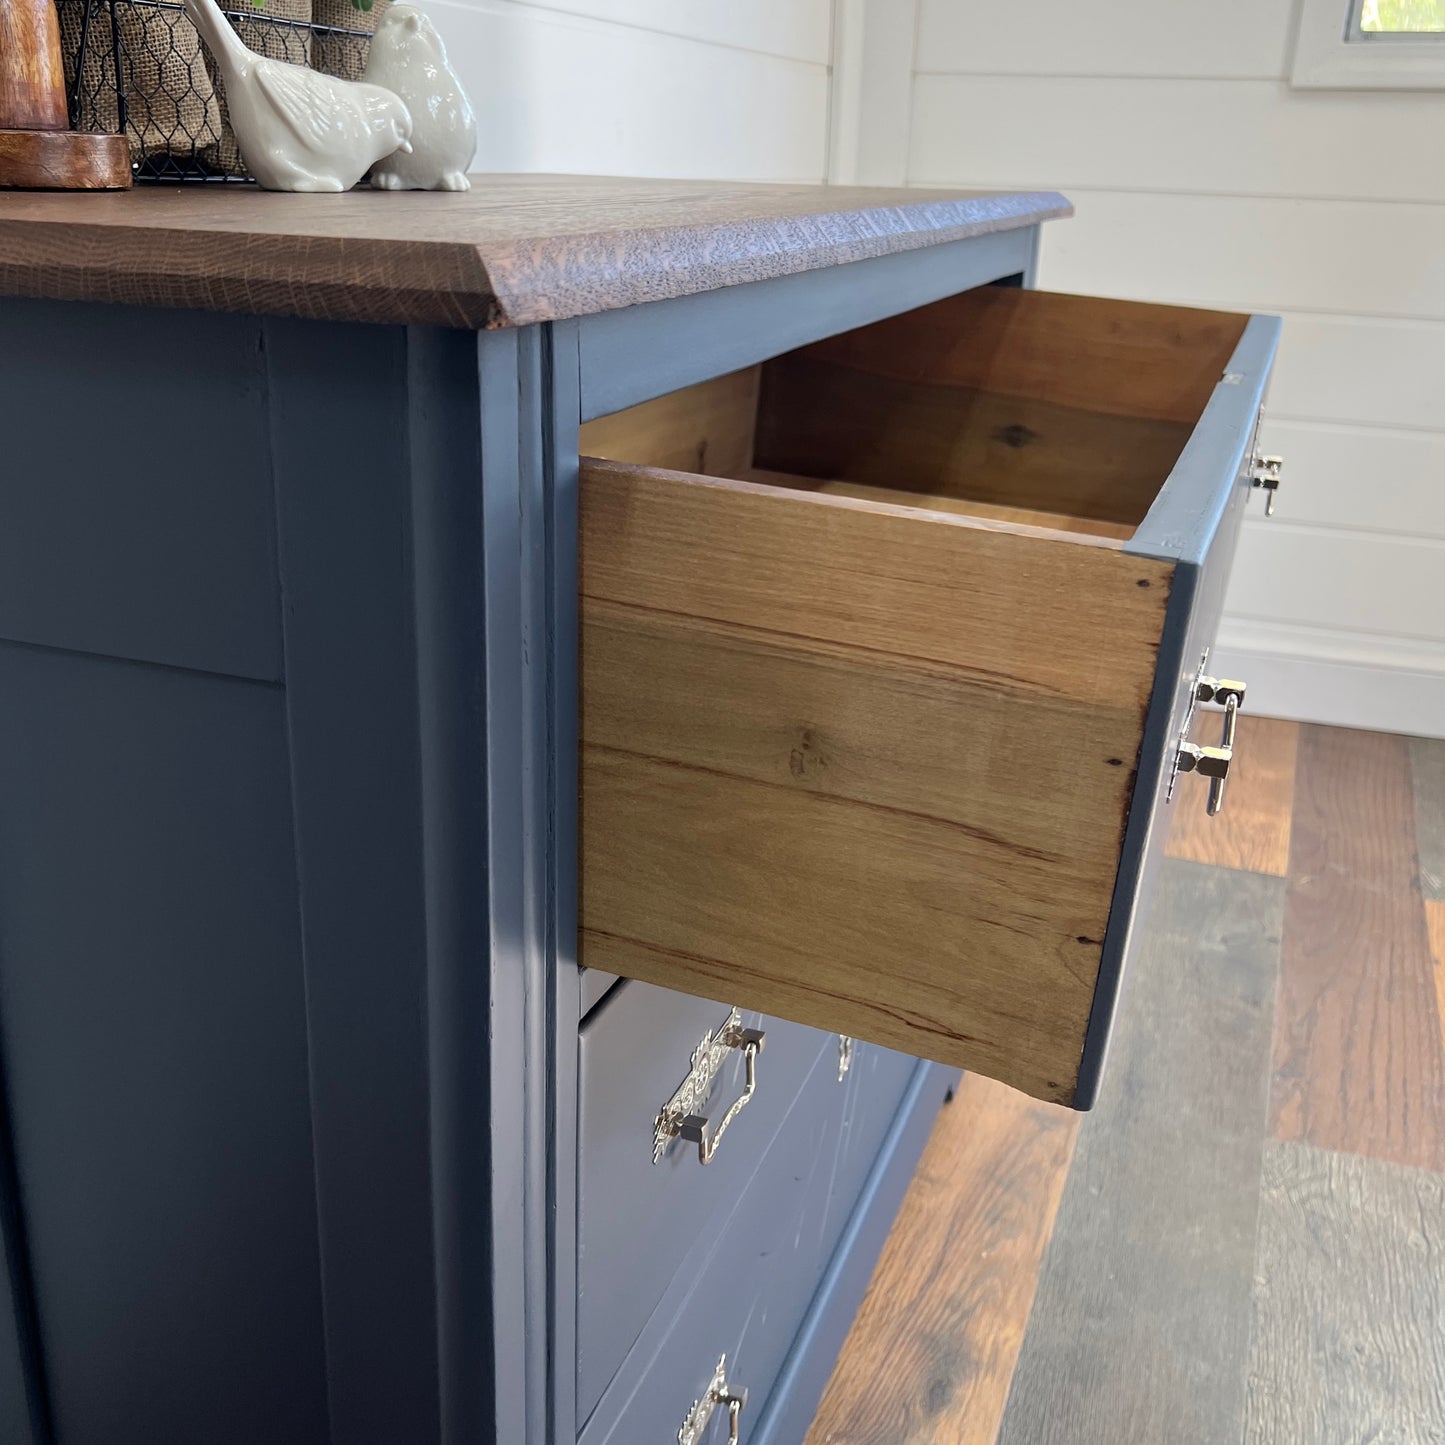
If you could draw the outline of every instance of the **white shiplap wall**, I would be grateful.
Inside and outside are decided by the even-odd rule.
[[[832,0],[559,0],[545,5],[514,0],[421,0],[441,31],[478,108],[480,141],[475,169],[821,182],[827,170]]]
[[[1287,83],[1295,0],[1114,0],[1107,8],[1054,0],[1002,6],[994,0],[918,0],[906,179],[911,183],[1060,188],[1077,203],[1077,218],[1045,228],[1040,283],[1053,289],[1283,313],[1286,328],[1263,441],[1287,460],[1277,519],[1268,523],[1252,508],[1228,601],[1219,662],[1251,682],[1253,708],[1315,720],[1445,736],[1445,92],[1294,91]]]

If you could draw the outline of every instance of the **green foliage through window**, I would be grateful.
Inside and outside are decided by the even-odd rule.
[[[1365,33],[1445,33],[1445,0],[1361,0],[1360,17],[1360,30]]]

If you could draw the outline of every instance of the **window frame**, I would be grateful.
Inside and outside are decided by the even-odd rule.
[[[1396,33],[1359,37],[1359,0],[1303,0],[1296,39],[1290,81],[1294,87],[1308,89],[1445,89],[1445,33],[1416,34]]]

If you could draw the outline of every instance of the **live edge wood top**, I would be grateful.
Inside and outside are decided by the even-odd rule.
[[[929,246],[1070,215],[1073,207],[1057,193],[1008,193],[527,175],[481,175],[468,193],[388,193],[360,190],[333,196],[266,193],[252,186],[142,187],[104,196],[0,191],[0,294],[378,322],[436,324],[477,329],[559,320]]]

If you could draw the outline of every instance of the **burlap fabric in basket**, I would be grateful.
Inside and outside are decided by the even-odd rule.
[[[313,60],[315,68],[329,74],[352,80],[360,79],[369,51],[368,37],[373,34],[392,0],[373,0],[369,9],[362,9],[352,0],[314,0],[314,19],[317,25],[331,28],[316,33]]]
[[[253,4],[251,0],[220,0],[223,9],[227,11],[239,36],[247,46],[258,54],[303,65],[310,64],[312,57],[312,38],[309,26],[312,20],[312,0],[264,0],[264,4]],[[249,174],[226,115],[223,85],[208,56],[207,60],[221,101],[223,124],[218,143],[203,153],[203,159],[214,169],[228,175],[244,176]]]
[[[115,15],[120,37],[122,84],[127,100],[128,122],[126,130],[134,162],[165,154],[185,161],[218,142],[222,134],[221,108],[196,29],[177,7],[117,0]],[[111,12],[108,0],[93,6],[81,76],[79,126],[84,130],[114,133],[120,129]],[[68,87],[74,89],[80,39],[87,0],[58,6]]]

